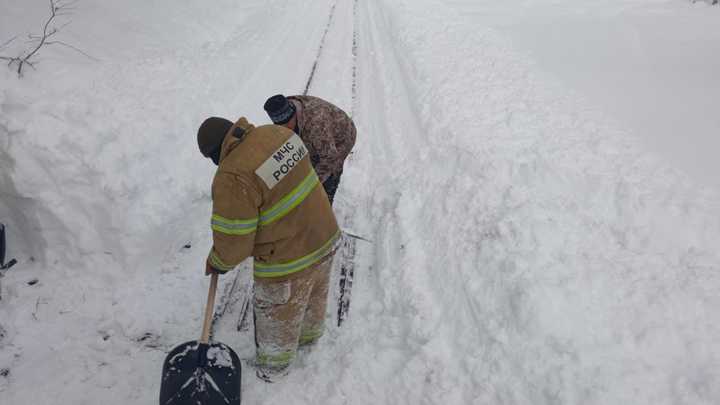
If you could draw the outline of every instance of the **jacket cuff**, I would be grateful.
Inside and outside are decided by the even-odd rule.
[[[207,260],[207,264],[212,268],[218,272],[223,274],[229,272],[227,271],[233,270],[235,266],[229,265],[224,263],[217,255],[214,250],[211,250]]]

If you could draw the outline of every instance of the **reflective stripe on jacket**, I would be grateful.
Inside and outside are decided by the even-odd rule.
[[[291,130],[280,126],[270,125],[255,127],[242,118],[231,129],[223,143],[220,156],[220,162],[212,185],[213,205],[211,227],[213,234],[213,247],[208,257],[208,263],[216,269],[223,272],[231,270],[250,255],[255,256],[255,277],[285,277],[305,269],[331,253],[340,234],[336,220],[324,190],[311,164],[305,145]],[[237,127],[244,129],[242,139],[233,136]]]

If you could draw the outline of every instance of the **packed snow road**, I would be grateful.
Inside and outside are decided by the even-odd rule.
[[[309,2],[275,1],[226,2],[223,13],[166,2],[173,11],[155,30],[172,29],[188,38],[157,37],[142,53],[153,54],[141,67],[102,63],[86,85],[79,77],[70,98],[60,83],[41,99],[39,90],[5,75],[0,132],[14,142],[9,150],[17,164],[5,179],[61,226],[40,229],[58,239],[62,250],[45,239],[49,260],[12,270],[3,281],[9,293],[0,303],[0,324],[7,332],[0,342],[0,369],[10,370],[0,381],[2,403],[156,403],[162,361],[167,350],[198,335],[207,284],[202,264],[209,245],[209,183],[213,172],[195,151],[194,130],[205,115],[245,116],[258,123],[268,122],[260,107],[267,95],[302,93],[314,68],[308,93],[329,99],[354,115],[359,139],[345,171],[335,205],[343,227],[372,241],[357,243],[351,317],[338,329],[332,321],[318,347],[301,354],[290,375],[282,383],[266,384],[256,379],[250,365],[243,369],[243,401],[254,404],[417,404],[712,404],[720,401],[720,250],[720,196],[698,187],[648,153],[627,133],[575,98],[566,87],[540,72],[529,57],[516,52],[504,36],[439,0],[333,0]],[[253,357],[252,331],[237,333],[237,307],[247,289],[232,289],[234,274],[223,279],[216,336],[246,359]],[[19,157],[48,139],[39,134],[48,129],[78,150],[79,162],[59,157],[46,147],[33,167]],[[148,25],[155,7],[137,1],[138,17],[117,17],[120,27]],[[197,14],[220,21],[213,29],[197,24]],[[146,111],[161,101],[167,108],[151,117]],[[116,52],[133,56],[136,48],[126,44]],[[42,279],[32,290],[25,283],[30,276]],[[89,166],[94,175],[72,182]],[[29,179],[47,191],[33,194]],[[31,207],[17,203],[10,210],[27,212]],[[112,238],[80,237],[83,231]],[[194,21],[181,31],[173,24]],[[49,179],[38,174],[55,171]]]

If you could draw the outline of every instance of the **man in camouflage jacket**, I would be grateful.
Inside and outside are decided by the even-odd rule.
[[[284,126],[292,130],[299,135],[308,148],[311,162],[321,181],[331,203],[332,203],[342,175],[344,162],[354,146],[356,138],[356,128],[351,118],[341,109],[329,102],[317,97],[299,95],[286,97],[279,94],[269,98],[265,103],[264,108],[274,124]]]

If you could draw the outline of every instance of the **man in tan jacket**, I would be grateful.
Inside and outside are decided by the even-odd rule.
[[[273,125],[255,127],[242,117],[235,124],[222,118],[212,117],[204,121],[198,131],[198,143],[201,153],[218,165],[212,186],[213,210],[211,222],[214,242],[206,263],[206,274],[228,272],[249,256],[254,256],[254,278],[255,286],[254,305],[258,376],[268,381],[286,373],[297,352],[298,345],[315,342],[323,333],[331,263],[340,232],[328,198],[309,160],[307,148],[296,134],[284,127]]]

